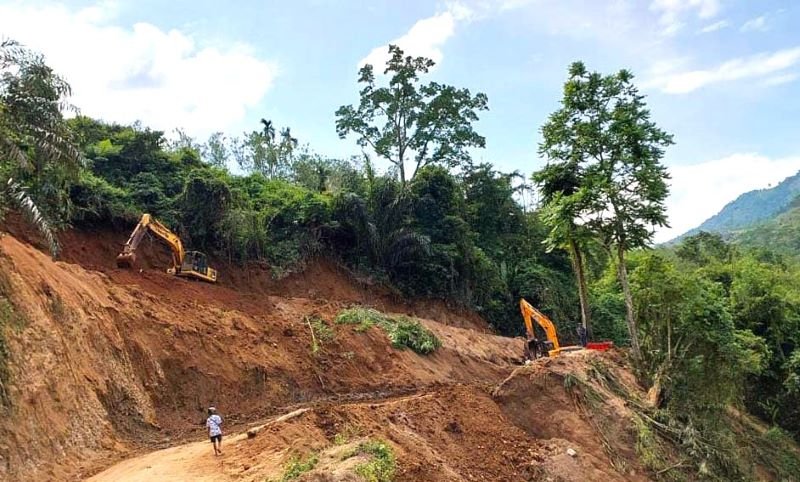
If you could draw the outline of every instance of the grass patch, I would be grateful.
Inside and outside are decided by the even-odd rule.
[[[312,453],[303,459],[297,456],[292,457],[286,465],[280,479],[278,479],[278,482],[285,482],[297,479],[301,475],[314,469],[319,461],[318,453]]]
[[[349,440],[349,438],[346,434],[342,433],[336,433],[333,440],[334,445],[339,446],[346,444]]]
[[[336,433],[334,437],[333,442],[335,446],[339,446],[343,445],[347,443],[354,437],[359,435],[360,431],[358,428],[348,423],[343,428],[341,432]]]
[[[365,454],[371,457],[370,461],[360,464],[355,469],[356,473],[362,477],[368,482],[389,482],[393,480],[396,468],[396,459],[393,450],[389,444],[381,440],[369,440],[359,444],[355,454]]]
[[[354,307],[341,311],[336,318],[336,323],[354,325],[356,331],[363,332],[374,326],[378,326],[385,332],[395,348],[401,349],[408,348],[419,354],[428,355],[442,346],[441,342],[434,333],[427,329],[417,320],[404,316],[390,316],[373,309],[361,307]]]
[[[606,398],[600,393],[585,380],[577,375],[568,372],[564,377],[563,384],[565,389],[576,401],[585,403],[593,409],[599,409]]]
[[[635,416],[633,419],[636,436],[636,444],[635,449],[639,459],[645,468],[656,474],[664,470],[666,458],[663,453],[657,436],[653,432],[650,426],[641,417]]]
[[[339,313],[334,321],[338,324],[342,324],[355,325],[355,330],[361,332],[366,331],[373,326],[391,322],[387,316],[376,310],[370,308],[358,307],[353,307],[344,310]]]

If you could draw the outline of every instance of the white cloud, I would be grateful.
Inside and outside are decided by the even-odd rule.
[[[216,130],[224,130],[240,121],[245,115],[247,109],[259,103],[271,86],[277,72],[276,64],[256,58],[250,48],[243,44],[203,48],[199,47],[191,35],[176,29],[165,31],[149,23],[137,23],[130,27],[115,24],[116,10],[113,3],[104,3],[77,10],[53,4],[36,7],[13,3],[0,6],[0,33],[44,54],[48,63],[71,83],[74,95],[72,101],[84,114],[109,120],[127,123],[140,120],[146,125],[165,130],[181,127],[193,135],[202,136]]]
[[[743,24],[740,29],[741,32],[758,31],[767,31],[769,28],[767,22],[767,14],[750,19]]]
[[[683,27],[685,23],[681,20],[684,15],[694,12],[699,19],[710,19],[717,15],[721,9],[719,0],[654,0],[650,5],[650,9],[660,13],[660,22],[664,28],[663,33],[666,35],[673,35]]]
[[[443,55],[442,48],[446,41],[454,35],[457,22],[467,21],[472,18],[473,12],[470,8],[460,3],[450,3],[445,11],[430,17],[419,20],[403,35],[379,47],[374,48],[368,55],[359,61],[359,67],[368,64],[373,65],[379,73],[389,58],[388,51],[388,45],[393,44],[403,49],[406,55],[427,57],[437,63],[441,62]]]
[[[658,231],[656,235],[656,242],[664,242],[697,226],[721,210],[725,205],[744,193],[756,189],[767,188],[800,171],[800,156],[773,159],[754,153],[738,153],[730,156],[693,165],[671,167],[671,194],[667,201],[667,208],[671,228]]]
[[[673,71],[654,75],[646,82],[644,86],[657,88],[667,94],[685,94],[712,84],[752,78],[762,78],[773,74],[777,74],[796,65],[800,60],[800,46],[771,53],[763,53],[743,58],[738,58],[727,61],[716,67],[710,69],[679,72]]]
[[[717,31],[726,28],[730,26],[730,22],[726,20],[722,20],[717,22],[710,24],[704,27],[700,31],[700,33],[709,33]]]
[[[790,83],[800,78],[800,74],[796,73],[789,73],[770,77],[764,80],[762,84],[766,86],[775,86]]]

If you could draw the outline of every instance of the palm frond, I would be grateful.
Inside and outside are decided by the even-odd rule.
[[[0,157],[7,159],[13,162],[22,169],[28,171],[32,168],[28,155],[10,138],[1,134],[0,132]]]
[[[409,229],[400,229],[391,233],[384,241],[384,262],[387,268],[394,268],[406,259],[412,256],[429,255],[431,251],[430,246],[430,239],[426,236],[418,233]]]
[[[37,148],[49,159],[58,159],[72,166],[79,164],[82,158],[82,154],[72,142],[60,135],[55,130],[47,129],[37,126],[31,126],[32,131],[35,133],[35,140]]]
[[[51,253],[54,258],[58,255],[60,248],[59,244],[52,227],[31,197],[29,195],[23,186],[13,180],[13,178],[9,178],[6,186],[8,195],[14,202],[23,214],[40,232],[47,242]]]

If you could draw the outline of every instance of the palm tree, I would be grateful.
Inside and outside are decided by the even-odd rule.
[[[47,66],[41,55],[32,53],[13,40],[5,40],[0,43],[0,165],[6,176],[3,193],[5,200],[14,204],[44,236],[53,255],[57,255],[59,247],[52,226],[17,177],[28,179],[43,191],[53,188],[46,185],[52,181],[52,172],[75,174],[82,159],[81,153],[72,142],[62,112],[73,108],[67,101],[71,91],[70,85]]]
[[[263,126],[261,133],[267,141],[268,144],[273,144],[275,137],[275,128],[272,121],[262,118],[260,121]]]
[[[342,228],[350,231],[359,245],[357,249],[367,255],[373,264],[379,266],[390,274],[402,263],[430,253],[430,238],[414,231],[406,225],[405,218],[410,207],[409,194],[407,190],[398,188],[393,182],[383,178],[382,182],[377,182],[370,191],[368,201],[354,193],[345,193],[338,198],[336,209]]]

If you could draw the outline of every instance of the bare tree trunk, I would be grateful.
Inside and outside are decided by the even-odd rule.
[[[618,276],[623,292],[626,309],[626,319],[634,358],[637,362],[641,360],[641,351],[638,338],[638,334],[634,312],[632,296],[630,289],[624,254],[624,249],[621,243],[617,244],[618,268]]]
[[[587,337],[591,339],[591,332],[590,311],[588,297],[588,291],[585,273],[584,259],[583,255],[574,239],[570,239],[569,243],[570,255],[578,286],[578,290],[581,312],[581,319],[582,325],[586,331]]]

